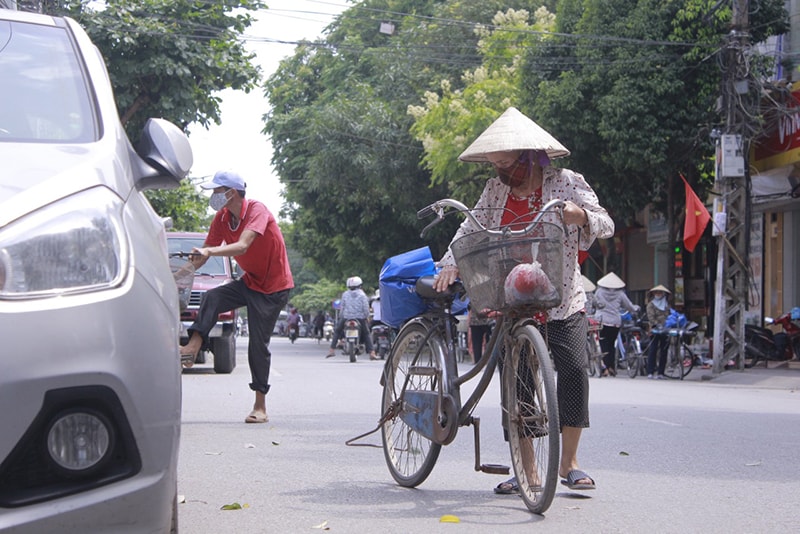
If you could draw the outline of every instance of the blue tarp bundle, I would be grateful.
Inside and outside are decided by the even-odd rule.
[[[436,268],[429,247],[425,246],[387,259],[382,268],[379,277],[379,282],[381,302],[381,321],[395,328],[399,328],[407,320],[426,311],[426,303],[415,293],[415,283],[420,277],[436,274]],[[466,309],[466,302],[457,301],[453,305],[453,313],[458,314]]]

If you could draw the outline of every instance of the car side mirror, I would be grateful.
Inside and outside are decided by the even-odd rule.
[[[141,164],[136,175],[136,185],[138,190],[155,189],[169,189],[177,187],[188,174],[193,163],[193,156],[191,146],[185,133],[172,123],[163,119],[151,118],[145,124],[136,152],[141,159]]]

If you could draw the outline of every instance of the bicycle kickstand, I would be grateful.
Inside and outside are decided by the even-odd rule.
[[[480,459],[480,418],[472,415],[469,420],[468,424],[472,424],[474,431],[475,463],[475,471],[478,471],[491,474],[509,475],[510,471],[510,467],[499,464],[481,464]]]

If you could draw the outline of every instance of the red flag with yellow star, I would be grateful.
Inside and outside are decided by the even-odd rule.
[[[686,209],[683,238],[686,251],[693,252],[705,229],[711,218],[707,209],[688,183],[681,173],[681,178],[685,185],[686,205]]]

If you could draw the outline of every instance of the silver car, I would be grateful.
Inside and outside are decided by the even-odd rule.
[[[193,164],[189,142],[178,128],[163,120],[149,120],[136,151],[121,126],[104,62],[86,34],[73,20],[0,9],[0,374],[0,532],[166,532],[176,530],[177,459],[180,431],[181,370],[178,351],[179,313],[177,292],[168,261],[164,225],[141,192],[150,187],[175,187]]]

